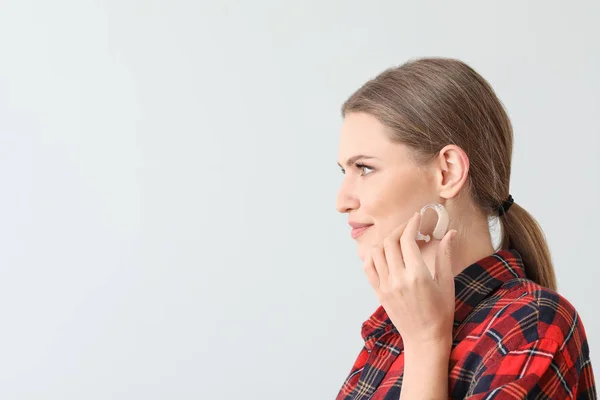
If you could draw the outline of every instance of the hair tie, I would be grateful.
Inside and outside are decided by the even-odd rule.
[[[514,202],[513,196],[509,194],[509,196],[507,200],[503,202],[501,206],[498,209],[498,215],[501,216],[502,216],[507,213],[510,208]]]

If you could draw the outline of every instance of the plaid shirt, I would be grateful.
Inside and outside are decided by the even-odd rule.
[[[516,251],[502,250],[471,265],[455,277],[456,303],[452,350],[449,362],[449,397],[453,399],[596,399],[596,391],[585,331],[580,318],[572,305],[561,296],[526,279],[521,257]],[[403,341],[381,305],[362,326],[362,334],[365,344],[338,395],[336,400],[399,400],[404,366]]]

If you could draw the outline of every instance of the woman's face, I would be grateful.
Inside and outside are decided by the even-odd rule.
[[[357,241],[359,257],[363,260],[371,246],[382,242],[384,238],[418,211],[426,204],[439,202],[440,197],[436,189],[435,170],[434,166],[419,166],[410,156],[410,150],[406,145],[392,142],[388,137],[385,127],[373,116],[363,113],[351,113],[346,115],[342,125],[341,131],[338,161],[345,175],[337,197],[336,207],[339,212],[348,214],[348,221],[352,228],[351,235]]]

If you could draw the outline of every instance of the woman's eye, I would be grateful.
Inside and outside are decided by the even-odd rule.
[[[361,171],[361,175],[363,176],[373,172],[373,168],[370,167],[362,164],[356,164],[357,168]]]

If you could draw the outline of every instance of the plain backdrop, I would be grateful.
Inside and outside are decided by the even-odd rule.
[[[365,278],[344,216],[335,212],[335,196],[342,177],[336,164],[341,104],[355,89],[384,69],[421,56],[456,57],[468,63],[490,81],[507,108],[516,132],[510,193],[535,216],[545,230],[556,266],[561,293],[577,307],[585,324],[596,369],[600,369],[599,266],[600,140],[600,2],[564,1],[308,1],[54,0],[0,0],[0,399],[334,399],[361,347],[360,326],[378,304]]]

